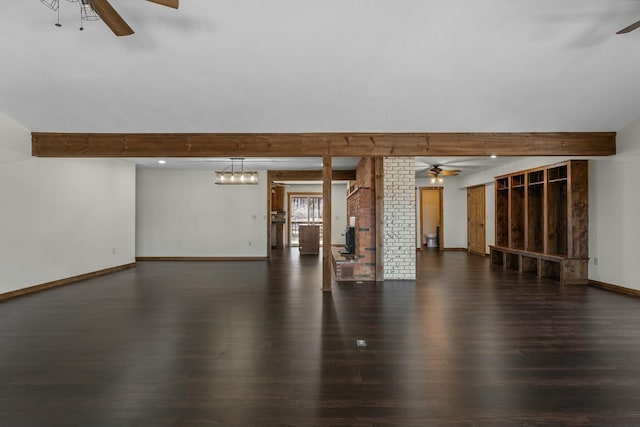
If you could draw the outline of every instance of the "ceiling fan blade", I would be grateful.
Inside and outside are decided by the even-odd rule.
[[[640,27],[640,21],[638,21],[624,28],[616,33],[617,34],[623,34],[628,33]]]
[[[453,176],[458,175],[461,171],[460,169],[456,169],[454,170],[444,170],[440,173],[443,175],[448,175]]]
[[[134,32],[117,12],[110,4],[107,0],[91,0],[91,6],[93,9],[113,32],[116,36],[125,36],[133,34]]]
[[[179,0],[147,0],[149,1],[158,4],[176,9],[178,9],[179,5]]]

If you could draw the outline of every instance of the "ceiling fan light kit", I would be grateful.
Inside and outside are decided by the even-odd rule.
[[[45,4],[46,6],[55,11],[57,11],[59,7],[59,0],[41,0],[41,3]]]
[[[430,182],[431,184],[440,183],[444,182],[443,176],[456,176],[462,171],[459,169],[453,169],[445,170],[440,167],[443,165],[435,164],[428,170],[427,175],[431,177]]]
[[[127,36],[135,33],[107,0],[67,0],[71,3],[79,3],[80,7],[81,23],[80,30],[83,30],[82,21],[93,21],[102,20],[112,31],[117,36]],[[61,27],[59,6],[60,0],[39,0],[49,8],[58,12],[58,20],[54,26]],[[179,7],[179,0],[147,0],[147,1],[176,9]]]
[[[97,21],[101,19],[92,7],[89,1],[90,0],[82,0],[80,1],[81,5],[81,20],[84,21]]]

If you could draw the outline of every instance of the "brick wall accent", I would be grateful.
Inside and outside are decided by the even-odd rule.
[[[376,246],[375,241],[376,237],[375,222],[375,199],[374,160],[370,157],[363,157],[358,164],[356,171],[356,190],[348,199],[347,203],[348,217],[354,216],[356,220],[355,226],[356,256],[358,263],[354,265],[353,278],[356,280],[371,281],[375,280],[376,254]]]
[[[415,194],[415,157],[391,157],[383,159],[384,181],[384,211],[383,216],[384,232],[384,250],[383,254],[384,266],[384,280],[415,280],[416,276],[416,226],[415,209],[416,205]]]

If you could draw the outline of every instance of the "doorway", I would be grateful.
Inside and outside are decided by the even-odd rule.
[[[420,187],[420,217],[419,226],[420,234],[419,238],[421,249],[426,248],[444,250],[444,228],[443,205],[443,187]]]
[[[467,232],[468,238],[468,252],[470,253],[484,256],[486,252],[485,233],[486,235],[485,224],[485,185],[480,185],[467,188],[467,214],[468,228]]]
[[[323,200],[322,193],[288,193],[288,226],[289,246],[299,246],[299,225],[320,225],[320,244],[322,244]]]

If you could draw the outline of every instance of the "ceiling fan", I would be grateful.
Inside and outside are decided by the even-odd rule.
[[[435,182],[442,183],[443,181],[443,176],[457,176],[462,171],[459,169],[442,169],[441,164],[436,164],[429,168],[427,172],[427,176],[431,178],[431,183],[437,183]]]
[[[107,0],[79,0],[81,10],[81,20],[94,20],[101,19],[112,31],[117,36],[126,36],[135,33],[132,29]],[[179,5],[179,0],[146,0],[154,3],[177,9]],[[40,1],[53,10],[59,10],[59,0],[42,0]],[[59,21],[56,26],[61,26]],[[68,0],[74,2],[78,0]]]
[[[640,21],[638,21],[622,29],[615,34],[623,34],[628,33],[640,27]]]
[[[82,7],[91,7],[111,30],[118,36],[124,36],[133,34],[134,32],[107,0],[81,0],[82,4]],[[179,0],[146,0],[151,2],[176,9],[179,7]]]

